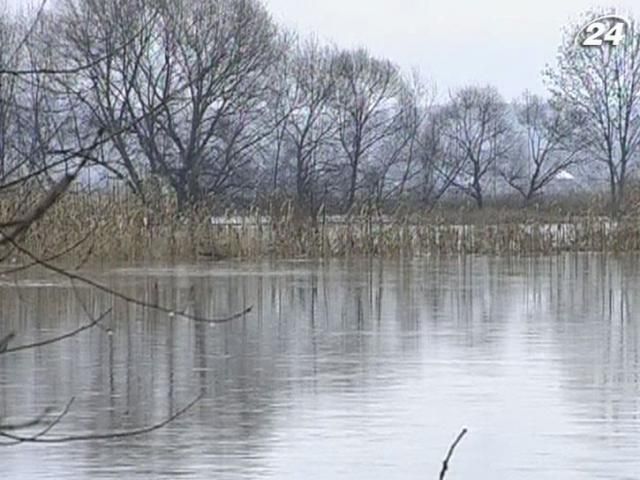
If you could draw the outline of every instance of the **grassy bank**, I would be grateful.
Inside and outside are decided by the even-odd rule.
[[[149,208],[133,197],[120,195],[75,193],[66,196],[23,237],[23,245],[40,256],[49,258],[78,244],[65,258],[80,262],[86,259],[109,261],[176,260],[274,257],[337,257],[355,255],[406,256],[461,253],[498,254],[546,254],[565,251],[599,251],[616,252],[640,250],[640,222],[631,216],[616,222],[587,211],[572,215],[565,212],[513,209],[491,209],[480,212],[462,209],[443,209],[426,214],[404,213],[384,216],[367,213],[365,209],[349,216],[319,215],[315,222],[302,219],[288,204],[277,209],[252,210],[240,216],[229,212],[212,218],[209,209],[196,209],[180,216],[171,200],[157,202],[156,208]],[[0,206],[1,219],[10,218],[17,202],[4,201]]]

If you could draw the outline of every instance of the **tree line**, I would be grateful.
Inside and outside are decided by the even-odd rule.
[[[25,182],[51,189],[61,172],[73,172],[81,163],[92,181],[109,179],[120,183],[148,204],[158,193],[174,195],[180,210],[204,203],[245,206],[271,199],[291,199],[304,212],[314,216],[322,207],[345,213],[363,202],[381,208],[406,202],[419,208],[431,208],[447,195],[457,193],[481,208],[496,189],[512,192],[526,205],[541,198],[560,173],[581,172],[607,183],[612,212],[621,212],[628,187],[636,172],[640,139],[640,32],[632,19],[621,45],[583,48],[574,40],[582,24],[604,12],[591,12],[567,28],[555,64],[542,73],[549,89],[546,97],[526,92],[510,102],[493,86],[467,85],[440,95],[416,73],[407,74],[389,60],[378,58],[364,49],[347,50],[296,34],[277,25],[258,0],[61,0],[52,7],[20,16],[0,15],[0,166],[2,191]]]
[[[0,13],[0,201],[0,239],[0,264],[20,255],[26,262],[3,269],[4,276],[18,274],[38,266],[75,284],[79,283],[133,305],[203,324],[226,323],[247,315],[252,308],[219,319],[202,318],[127,296],[75,271],[56,266],[55,261],[75,250],[92,236],[92,231],[78,243],[41,258],[21,244],[33,224],[46,215],[74,183],[117,181],[151,207],[158,195],[170,194],[183,210],[205,203],[243,206],[277,198],[292,199],[300,210],[314,216],[322,207],[344,212],[364,202],[379,208],[405,201],[422,208],[431,208],[448,194],[457,191],[482,208],[497,182],[514,191],[526,205],[540,198],[561,171],[580,168],[607,182],[613,213],[619,213],[637,168],[640,137],[640,33],[632,20],[621,45],[580,49],[575,36],[585,22],[604,12],[591,12],[567,30],[555,65],[543,73],[550,89],[547,98],[527,93],[508,103],[493,86],[464,86],[451,91],[443,101],[417,74],[406,75],[397,66],[362,49],[346,50],[297,35],[276,25],[262,4],[255,0],[62,0],[47,8],[46,0],[31,14]],[[0,445],[106,440],[145,434],[166,426],[193,407],[200,397],[155,425],[127,431],[71,436],[49,436],[71,410],[73,398],[58,416],[48,410],[24,423],[12,423],[0,417]],[[102,326],[112,310],[95,314],[78,298],[89,321],[73,331],[35,343],[18,343],[19,332],[0,333],[0,356],[45,348]]]

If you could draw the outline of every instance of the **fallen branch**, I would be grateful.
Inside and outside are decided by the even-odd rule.
[[[451,446],[445,459],[443,462],[442,469],[440,473],[439,480],[444,480],[447,472],[449,468],[449,463],[457,447],[464,437],[468,432],[468,431],[465,427],[462,431]]]

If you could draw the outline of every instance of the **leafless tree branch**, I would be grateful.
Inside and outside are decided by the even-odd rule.
[[[108,317],[112,313],[112,309],[109,309],[91,322],[77,329],[62,335],[50,339],[35,343],[2,350],[0,348],[0,354],[7,354],[19,352],[36,348],[39,348],[57,343],[76,336],[85,331],[94,328]],[[10,341],[15,338],[15,334],[10,334],[11,338],[7,342],[7,348]]]
[[[28,438],[30,442],[32,442],[46,435],[54,428],[61,423],[63,419],[67,416],[70,411],[71,407],[75,400],[75,397],[69,401],[61,413],[56,416],[52,421],[48,422],[47,426],[39,432]],[[38,419],[32,422],[27,426],[20,426],[17,428],[7,428],[4,426],[0,425],[0,432],[6,432],[18,430],[22,430],[36,426],[46,422],[45,421],[46,416],[50,413],[51,409],[47,409],[43,415]],[[0,442],[0,446],[14,446],[25,442],[17,440],[6,442]]]
[[[190,320],[204,323],[217,324],[227,323],[242,317],[246,315],[252,311],[253,307],[249,307],[243,311],[229,316],[218,318],[207,318],[176,311],[163,306],[143,301],[124,294],[108,287],[98,282],[76,273],[71,272],[39,258],[30,251],[16,242],[10,241],[16,250],[30,258],[38,265],[61,276],[77,281],[120,299],[128,303],[160,312],[173,317],[177,316]]]
[[[51,414],[53,408],[47,408],[41,415],[31,420],[19,423],[4,423],[0,424],[0,431],[13,431],[22,430],[39,426],[45,423],[45,419]]]
[[[5,431],[0,430],[0,436],[14,442],[21,443],[58,444],[62,444],[76,442],[99,441],[112,440],[120,438],[125,438],[149,434],[165,427],[182,416],[194,407],[204,396],[204,392],[186,406],[161,422],[147,427],[104,434],[75,435],[55,437],[30,437],[12,434]]]

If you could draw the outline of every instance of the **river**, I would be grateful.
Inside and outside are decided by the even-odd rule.
[[[49,479],[367,479],[436,480],[449,446],[464,426],[470,430],[452,457],[447,480],[633,479],[640,473],[640,258],[636,256],[567,255],[534,258],[450,257],[409,260],[366,260],[232,262],[177,266],[149,265],[89,269],[81,273],[135,298],[200,317],[212,318],[253,306],[250,315],[225,325],[210,325],[132,305],[89,287],[42,272],[0,277],[0,336],[14,330],[18,334],[12,345],[44,340],[78,328],[95,316],[112,309],[100,327],[47,347],[0,356],[0,418],[15,423],[35,417],[49,407],[59,413],[71,398],[76,398],[69,412],[48,436],[93,435],[138,428],[160,422],[202,394],[202,400],[178,420],[149,435],[104,441],[0,447],[2,478]]]

